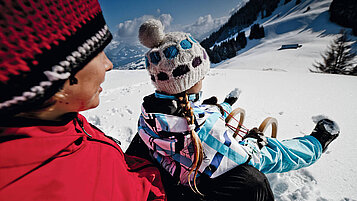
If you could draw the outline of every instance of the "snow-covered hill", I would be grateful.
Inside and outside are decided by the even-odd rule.
[[[144,63],[144,62],[140,63],[143,58],[143,56],[147,50],[148,49],[137,43],[128,43],[124,41],[114,39],[106,48],[105,51],[107,55],[111,60],[114,66],[114,69],[140,69],[145,68]]]
[[[276,117],[279,123],[278,130],[278,139],[285,139],[309,134],[314,126],[312,117],[319,114],[325,115],[335,120],[341,128],[341,135],[329,148],[319,161],[311,167],[300,170],[282,174],[270,174],[268,177],[277,200],[281,201],[292,200],[330,201],[357,200],[357,140],[356,136],[357,130],[357,77],[348,76],[304,73],[270,72],[246,70],[222,69],[213,69],[205,79],[203,83],[204,98],[214,95],[222,101],[227,93],[237,86],[242,90],[242,94],[235,107],[245,108],[247,115],[244,125],[249,128],[259,125],[266,116]],[[101,96],[101,103],[98,108],[85,112],[84,115],[93,123],[99,127],[106,133],[122,141],[122,149],[126,149],[130,141],[137,131],[137,122],[140,112],[140,105],[144,96],[152,93],[154,89],[150,82],[149,76],[145,70],[135,71],[114,71],[108,72]]]
[[[325,51],[330,43],[343,27],[335,24],[329,21],[329,15],[328,11],[331,0],[306,0],[295,6],[295,1],[291,1],[285,5],[280,5],[269,18],[259,19],[255,22],[264,26],[266,36],[259,40],[248,40],[247,47],[239,51],[237,56],[233,59],[227,60],[219,64],[219,68],[225,69],[226,68],[276,71],[297,72],[309,72],[314,62],[322,60],[321,54]],[[278,50],[283,44],[299,44],[303,47],[296,49]],[[349,36],[354,41],[353,50],[357,52],[357,37]],[[244,30],[249,37],[250,28]],[[350,33],[352,29],[345,29]]]
[[[260,17],[253,23],[258,23],[264,26],[266,38],[258,40],[248,40],[247,47],[238,52],[238,57],[221,63],[220,68],[231,68],[228,66],[234,66],[234,68],[251,69],[281,71],[289,71],[306,72],[311,68],[311,64],[320,59],[320,55],[327,47],[329,43],[340,31],[343,27],[337,25],[329,21],[329,6],[332,0],[306,0],[297,5],[292,1],[284,5],[282,0],[277,9],[273,12],[271,16],[261,19]],[[137,40],[137,31],[133,31],[132,35],[129,40],[127,36],[123,38],[117,36],[117,32],[114,32],[114,39],[105,51],[113,62],[116,69],[140,69],[144,68],[144,61],[142,58],[147,50]],[[223,17],[218,19],[214,19],[209,15],[197,19],[195,23],[188,25],[180,25],[175,27],[168,24],[166,28],[167,31],[181,31],[190,32],[196,39],[201,40],[220,26],[227,21],[228,17]],[[303,47],[298,49],[277,51],[283,44],[299,44]],[[149,15],[136,19],[131,29],[138,30],[141,21],[148,19]],[[250,26],[244,30],[248,37],[250,32]],[[241,7],[245,1],[241,1],[236,9]],[[357,42],[353,46],[354,51],[357,51]],[[285,64],[283,68],[277,68],[280,64]],[[350,36],[352,40],[356,41],[357,37]],[[254,53],[254,60],[250,57]],[[346,30],[351,32],[351,28]],[[283,58],[278,60],[275,58]]]

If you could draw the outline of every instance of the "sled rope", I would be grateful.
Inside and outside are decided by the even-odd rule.
[[[239,135],[242,139],[243,137],[244,136],[239,133],[241,132],[245,134],[249,133],[246,131],[244,131],[231,125],[227,123],[226,126],[232,130],[234,132],[235,136],[234,137],[237,135]]]
[[[228,114],[227,120],[228,118],[229,120],[227,121],[226,122],[226,126],[231,129],[234,133],[234,135],[232,136],[236,137],[238,135],[243,138],[243,137],[240,133],[240,132],[245,134],[246,135],[249,131],[249,129],[244,126],[241,122],[242,121],[237,120],[234,116],[222,107],[223,111],[227,114]],[[238,126],[236,127],[232,126],[234,125],[229,124],[229,121],[231,119],[232,119],[236,121],[237,123],[238,121]]]
[[[243,109],[239,108],[237,108],[230,113],[227,111],[222,107],[219,109],[222,109],[228,115],[225,121],[226,122],[226,126],[234,132],[233,137],[235,138],[238,134],[242,139],[243,137],[244,136],[240,134],[240,132],[246,134],[244,135],[248,134],[249,130],[243,124],[245,113],[245,111]],[[277,125],[278,123],[276,119],[272,117],[267,117],[260,125],[258,129],[260,131],[263,133],[265,132],[269,125],[271,125],[272,131],[271,136],[272,138],[276,138],[277,136]],[[234,121],[238,122],[238,126],[236,127],[230,124],[229,123],[231,119],[236,120]],[[236,114],[240,114],[240,120],[239,120],[234,117]]]

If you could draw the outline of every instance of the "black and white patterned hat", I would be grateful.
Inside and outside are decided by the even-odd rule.
[[[0,117],[3,118],[38,107],[60,90],[67,79],[73,76],[102,51],[111,40],[112,36],[106,24],[99,4],[97,0],[80,1],[76,0],[58,0],[46,1],[24,0],[5,0],[0,6],[0,95]]]
[[[158,91],[170,94],[177,94],[188,90],[198,82],[203,79],[210,69],[210,63],[209,58],[205,50],[189,33],[177,32],[164,33],[163,26],[159,20],[151,19],[142,24],[139,30],[139,39],[142,44],[150,49],[145,56],[147,69],[151,77],[152,82]]]

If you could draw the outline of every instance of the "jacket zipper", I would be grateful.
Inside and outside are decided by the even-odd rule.
[[[77,117],[76,118],[76,119],[79,125],[83,131],[88,137],[89,135],[89,138],[93,138],[91,137],[93,136],[86,132],[86,131],[81,120]]]
[[[110,143],[105,141],[93,138],[92,135],[91,135],[88,133],[86,131],[81,120],[77,117],[76,118],[76,119],[79,125],[85,134],[89,137],[88,140],[97,142],[101,143],[106,144],[114,148],[120,152],[120,154],[124,156],[124,154],[121,149],[119,149]],[[117,144],[118,147],[119,145],[113,140],[113,141],[116,145]]]

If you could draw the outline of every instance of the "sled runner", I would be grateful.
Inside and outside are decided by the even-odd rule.
[[[241,130],[243,128],[247,133],[248,129],[243,126],[243,124],[245,116],[245,110],[241,108],[237,108],[232,111],[232,112],[228,114],[227,118],[225,120],[227,127],[228,127],[234,132],[233,136],[234,138],[241,132],[245,133],[245,132]],[[272,130],[271,136],[272,138],[276,138],[277,136],[277,124],[278,124],[276,119],[272,117],[267,117],[260,125],[258,129],[260,131],[263,133],[266,131],[269,126],[271,126]],[[229,123],[233,120],[232,119],[236,121],[238,124],[237,126],[233,126]],[[239,114],[239,120],[236,118]]]
[[[241,108],[236,108],[229,114],[225,120],[227,126],[234,132],[233,137],[235,138],[238,134],[239,133],[244,121],[245,115],[245,110]],[[238,123],[237,127],[231,126],[232,125],[228,123],[230,123],[232,119],[233,119],[238,122]],[[235,118],[238,114],[239,116],[239,121]]]
[[[260,131],[264,133],[270,124],[272,128],[271,138],[276,138],[277,134],[277,120],[275,118],[271,117],[267,117],[260,125],[258,129]]]

